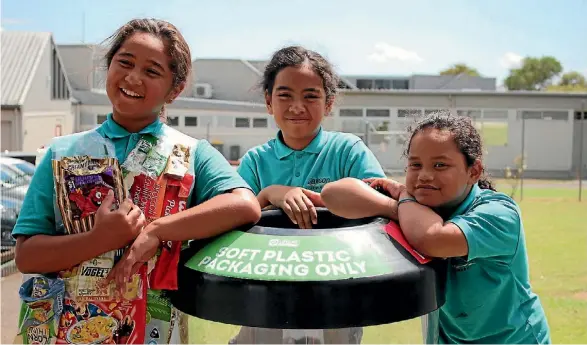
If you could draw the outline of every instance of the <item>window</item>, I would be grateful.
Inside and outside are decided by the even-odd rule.
[[[421,110],[417,109],[398,109],[398,118],[405,118],[419,116],[421,115]]]
[[[519,111],[517,117],[518,120],[522,119],[543,120],[547,120],[568,121],[568,111],[543,111],[545,112],[539,111]]]
[[[101,124],[106,121],[107,117],[107,115],[99,114],[98,116],[97,114],[96,122],[97,124]]]
[[[167,119],[167,123],[169,126],[173,126],[175,127],[179,126],[179,117],[177,116],[172,116],[174,117],[168,116]]]
[[[185,119],[185,126],[195,127],[198,126],[198,118],[193,116],[186,116]]]
[[[267,128],[268,126],[268,119],[266,118],[254,118],[253,121],[253,127],[256,128]]]
[[[391,87],[391,80],[381,79],[376,79],[375,82],[375,89],[390,89]]]
[[[373,87],[373,80],[367,79],[358,79],[356,84],[358,89],[372,89]]]
[[[584,112],[582,113],[578,111],[576,112],[575,113],[575,120],[587,119],[587,112]]]
[[[483,119],[494,119],[507,120],[508,118],[508,113],[507,111],[493,110],[484,110],[483,113]]]
[[[439,112],[445,111],[449,111],[449,109],[426,109],[424,112],[425,115],[428,115],[433,114]]]
[[[249,128],[250,126],[250,119],[248,118],[236,118],[235,121],[235,127],[240,128]]]
[[[545,111],[547,112],[543,112],[543,119],[548,120],[568,121],[568,112],[558,111]]]
[[[390,110],[388,109],[367,109],[366,112],[367,117],[389,117],[390,115]]]
[[[339,112],[339,116],[344,117],[362,117],[363,115],[363,109],[340,109]]]
[[[393,84],[393,89],[400,90],[405,90],[409,89],[409,80],[393,80],[392,86]]]

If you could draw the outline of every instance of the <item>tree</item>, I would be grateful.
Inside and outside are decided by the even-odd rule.
[[[546,89],[549,91],[572,92],[587,92],[587,81],[585,77],[581,73],[574,71],[570,71],[563,74],[558,84],[556,85],[551,85]]]
[[[538,58],[532,57],[527,57],[523,59],[521,68],[511,69],[509,75],[504,81],[504,85],[510,90],[545,90],[548,86],[552,85],[552,80],[562,72],[562,65],[555,57],[548,56]]]
[[[469,66],[463,63],[456,63],[447,69],[440,72],[440,75],[458,75],[463,74],[471,76],[480,76],[479,72],[476,69]]]

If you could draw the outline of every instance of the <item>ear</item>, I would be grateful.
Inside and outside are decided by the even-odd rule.
[[[182,93],[186,86],[186,82],[182,82],[177,86],[172,89],[168,95],[166,103],[169,104],[170,104]]]
[[[481,176],[483,172],[483,167],[482,163],[478,158],[469,169],[469,180],[470,184],[472,184],[477,183]]]
[[[335,101],[335,97],[333,96],[331,96],[329,100],[326,103],[325,112],[325,116],[329,116],[331,114],[333,106],[334,106]]]
[[[271,96],[266,90],[265,93],[265,103],[267,110],[270,115],[273,115],[273,113],[271,101]]]

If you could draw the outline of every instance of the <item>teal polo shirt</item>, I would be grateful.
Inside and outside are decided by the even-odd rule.
[[[545,314],[538,296],[531,291],[526,245],[520,210],[514,201],[505,194],[479,188],[476,184],[466,199],[448,220],[460,228],[466,238],[469,250],[467,257],[449,259],[450,263],[447,282],[446,304],[439,309],[439,343],[445,343],[541,344],[550,343],[550,333]]]
[[[300,187],[320,193],[325,184],[347,177],[352,177],[360,179],[375,177],[385,177],[385,173],[374,155],[366,146],[360,138],[352,134],[346,133],[324,131],[321,127],[315,137],[303,150],[294,150],[288,147],[283,141],[280,130],[277,137],[262,145],[250,149],[243,157],[238,168],[238,172],[249,185],[256,194],[266,187],[273,185],[282,185]]]
[[[51,235],[56,234],[55,225],[54,202],[54,186],[52,170],[52,150],[51,145],[37,167],[26,195],[16,224],[12,232],[13,237],[20,235],[30,236],[38,234],[46,234]],[[194,163],[195,185],[189,197],[189,207],[193,207],[220,194],[238,188],[245,188],[250,189],[246,183],[222,155],[205,140],[198,140],[194,156]],[[114,121],[110,113],[105,121],[96,130],[100,135],[111,140],[114,146],[118,160],[123,162],[136,145],[143,134],[159,135],[166,125],[157,119],[138,133],[130,133]]]

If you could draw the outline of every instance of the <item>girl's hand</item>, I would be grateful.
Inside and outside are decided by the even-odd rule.
[[[153,232],[145,230],[146,231],[141,232],[130,247],[125,252],[120,260],[110,272],[106,279],[106,283],[114,279],[119,290],[124,291],[125,284],[131,280],[133,275],[136,274],[141,266],[146,263],[156,254],[161,242],[159,238],[153,234]]]
[[[391,179],[383,178],[370,178],[362,180],[367,183],[373,188],[380,187],[387,191],[390,195],[393,200],[399,200],[400,194],[407,189],[406,188],[405,185]]]
[[[129,199],[124,200],[116,210],[111,210],[114,200],[114,196],[113,191],[109,191],[107,195],[98,209],[95,215],[95,224],[91,231],[94,232],[96,238],[104,241],[108,241],[108,246],[111,251],[125,246],[137,237],[147,222],[144,215],[138,206],[137,206]]]
[[[293,223],[298,225],[301,229],[311,229],[313,224],[317,224],[317,215],[316,206],[323,207],[324,205],[319,194],[299,187],[277,186],[271,186],[272,189],[267,198],[271,204],[282,209],[288,216]]]

